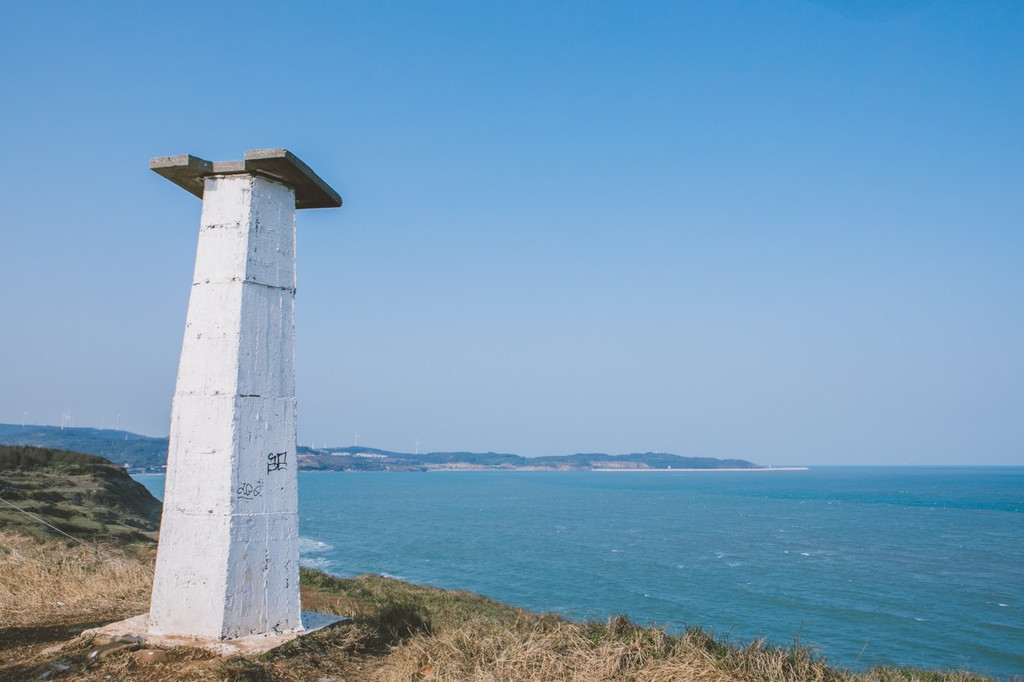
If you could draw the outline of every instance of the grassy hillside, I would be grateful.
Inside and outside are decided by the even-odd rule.
[[[59,531],[86,541],[102,541],[116,545],[152,542],[159,525],[162,505],[145,488],[130,478],[123,468],[97,456],[67,451],[21,446],[0,446],[0,530],[16,530],[37,537],[66,537]]]

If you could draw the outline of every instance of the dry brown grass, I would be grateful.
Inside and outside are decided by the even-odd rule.
[[[844,680],[849,678],[798,646],[781,648],[755,643],[742,649],[717,642],[702,630],[694,629],[678,637],[658,628],[640,627],[621,617],[610,620],[607,624],[568,622],[555,617],[532,615],[507,624],[488,619],[473,620],[429,635],[423,633],[402,643],[389,655],[389,665],[377,673],[382,682],[428,679],[440,682],[508,680],[561,680],[581,682],[600,680],[630,680],[638,682],[660,682],[672,680],[740,681],[753,680]]]
[[[68,619],[73,613],[138,613],[146,611],[152,579],[152,550],[128,551],[111,547],[95,548],[68,541],[41,540],[16,533],[0,531],[0,623],[11,626]]]
[[[396,646],[373,678],[384,682],[426,680],[439,682],[554,681],[590,682],[605,681],[655,682],[691,681],[724,682],[982,682],[986,679],[967,672],[937,672],[906,669],[876,669],[861,674],[836,669],[803,646],[774,647],[758,641],[742,647],[717,642],[702,630],[694,629],[676,637],[656,628],[641,628],[624,619],[614,619],[606,625],[571,623],[544,616],[510,625],[487,620],[472,621],[444,631],[419,635]]]
[[[833,667],[811,649],[796,642],[787,646],[773,646],[759,640],[741,647],[719,639],[697,627],[677,636],[657,627],[641,627],[621,616],[604,623],[576,623],[552,615],[527,612],[470,593],[439,590],[375,576],[339,579],[304,570],[304,584],[326,602],[333,602],[355,616],[356,624],[342,636],[324,635],[324,645],[350,656],[361,652],[378,665],[363,669],[355,679],[371,679],[386,682],[417,680],[444,682],[464,681],[491,682],[628,680],[634,682],[662,682],[684,680],[719,682],[979,682],[984,679],[969,673],[881,669],[856,674]],[[291,679],[292,669],[274,668],[272,679]]]

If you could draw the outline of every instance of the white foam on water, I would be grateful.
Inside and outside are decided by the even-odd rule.
[[[314,557],[312,558],[300,558],[300,565],[308,568],[312,568],[328,572],[333,567],[333,562],[324,557]]]
[[[298,544],[300,553],[316,553],[327,552],[333,549],[332,546],[320,541],[310,538],[300,536]]]

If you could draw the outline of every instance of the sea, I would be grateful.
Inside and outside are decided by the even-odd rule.
[[[1002,679],[1024,676],[1024,467],[814,467],[804,470],[704,471],[485,471],[350,473],[299,473],[300,562],[336,575],[378,574],[443,588],[473,591],[509,604],[583,620],[623,614],[639,624],[656,624],[676,633],[695,625],[739,645],[759,639],[784,647],[799,641],[839,667],[855,670],[892,665],[939,669],[965,669]],[[137,476],[160,498],[163,476]]]

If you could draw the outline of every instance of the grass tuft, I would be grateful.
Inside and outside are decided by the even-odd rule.
[[[428,613],[421,605],[409,600],[393,600],[389,599],[380,604],[373,616],[368,620],[368,624],[372,625],[385,644],[394,645],[408,638],[421,633],[428,637],[431,632],[431,619]]]

